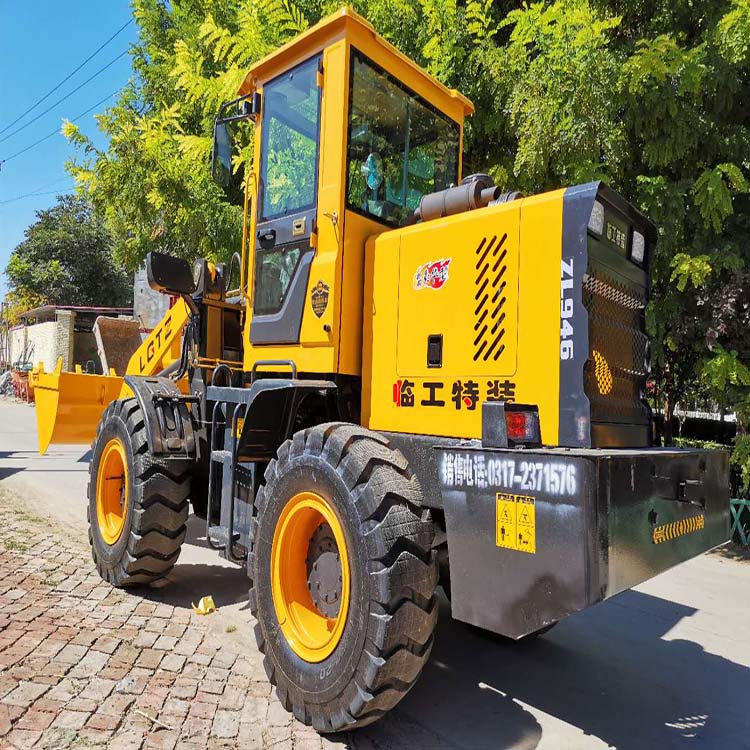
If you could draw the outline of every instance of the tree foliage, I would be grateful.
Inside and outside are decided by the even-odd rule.
[[[659,241],[651,270],[653,301],[648,312],[658,405],[669,405],[696,393],[715,396],[726,386],[722,363],[729,352],[744,364],[750,361],[747,329],[736,323],[748,319],[750,120],[746,104],[750,89],[750,0],[719,0],[707,4],[686,0],[547,0],[522,4],[501,0],[354,0],[353,4],[386,38],[445,83],[472,98],[478,111],[466,124],[464,170],[490,172],[503,187],[533,192],[601,177],[641,208],[659,226]],[[227,204],[208,176],[212,121],[221,103],[233,97],[249,65],[339,6],[338,0],[133,0],[141,38],[133,52],[136,77],[98,122],[110,138],[107,150],[98,152],[74,125],[66,125],[67,136],[81,147],[80,159],[70,168],[105,217],[114,237],[117,257],[132,267],[152,248],[187,256],[225,257],[241,240],[239,209]],[[737,382],[732,399],[749,386]]]
[[[52,208],[37,212],[37,220],[25,231],[25,238],[13,251],[6,269],[9,287],[8,300],[12,309],[18,312],[43,304],[105,306],[124,306],[132,300],[132,279],[113,258],[111,238],[101,218],[96,215],[88,201],[81,197],[61,196]]]

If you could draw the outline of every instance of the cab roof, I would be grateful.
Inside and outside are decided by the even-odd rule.
[[[435,106],[453,119],[460,121],[475,111],[471,101],[457,90],[446,87],[378,34],[368,21],[348,7],[343,7],[251,66],[239,90],[239,96],[247,95],[260,86],[335,43],[345,39],[396,78],[423,96]]]

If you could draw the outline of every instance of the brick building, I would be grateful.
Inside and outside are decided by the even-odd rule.
[[[10,363],[43,363],[45,371],[50,371],[55,368],[58,358],[62,357],[64,371],[72,371],[77,363],[85,369],[91,361],[96,372],[102,372],[93,327],[98,316],[132,318],[133,308],[88,307],[47,305],[27,311],[20,316],[23,323],[11,328],[9,332]]]

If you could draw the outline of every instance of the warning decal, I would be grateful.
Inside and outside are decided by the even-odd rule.
[[[535,497],[500,493],[496,494],[496,546],[534,554],[536,550],[535,517]]]

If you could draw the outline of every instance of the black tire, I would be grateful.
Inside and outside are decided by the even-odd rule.
[[[430,654],[438,612],[436,590],[438,571],[436,554],[432,548],[434,529],[429,511],[422,507],[422,491],[401,453],[391,447],[385,437],[352,424],[324,424],[298,432],[278,449],[277,459],[270,462],[265,473],[265,484],[258,490],[251,530],[252,543],[247,566],[251,580],[250,607],[256,619],[255,634],[269,680],[274,684],[280,701],[296,718],[322,732],[345,731],[370,724],[396,705],[414,684]],[[306,662],[292,650],[280,629],[273,602],[270,579],[272,541],[278,517],[290,498],[301,491],[314,491],[326,499],[334,509],[346,537],[351,581],[349,607],[341,640],[329,657],[318,663]]]
[[[151,583],[165,576],[172,568],[179,557],[181,545],[185,537],[190,489],[190,474],[188,465],[174,460],[156,458],[149,454],[142,412],[136,400],[130,399],[112,402],[102,415],[92,447],[92,457],[89,468],[88,501],[89,539],[95,564],[101,577],[117,587]],[[120,440],[127,458],[128,500],[122,533],[111,545],[104,540],[98,521],[96,499],[96,485],[100,462],[105,446],[113,439]]]

